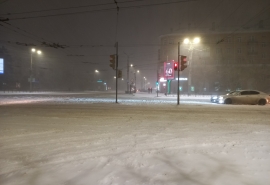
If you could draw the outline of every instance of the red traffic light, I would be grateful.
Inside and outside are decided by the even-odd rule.
[[[178,63],[176,62],[174,62],[174,69],[175,71],[178,70]]]
[[[187,69],[187,56],[181,56],[181,71],[183,71],[186,67]]]

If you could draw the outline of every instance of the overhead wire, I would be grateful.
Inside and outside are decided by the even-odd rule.
[[[233,13],[239,8],[241,8],[239,7],[243,4],[239,4],[241,5],[239,6],[235,9],[236,10],[232,12],[228,17],[232,16]],[[252,20],[254,18],[252,17],[250,20]],[[129,46],[122,46],[124,47],[128,47]],[[134,47],[135,46],[131,46],[129,47]],[[245,22],[248,23],[250,21]],[[158,46],[157,44],[156,46]],[[110,47],[112,47],[111,45]],[[255,17],[256,17],[256,16],[255,15]],[[245,25],[245,24],[244,23],[244,25]],[[138,46],[139,46],[139,45],[138,44]],[[91,46],[90,45],[90,47],[91,47]],[[121,47],[121,46],[120,45],[120,47]],[[141,47],[141,46],[140,45],[140,47]]]
[[[4,1],[0,2],[0,4],[2,4],[8,1],[9,0],[2,0]]]
[[[41,40],[39,40],[32,38],[34,40],[40,42],[44,41],[51,42],[53,41],[50,41],[39,36],[35,34],[31,33],[30,32],[20,28],[18,26],[14,26],[11,24],[7,22],[3,22],[6,23],[3,25],[7,25],[14,28],[15,29],[17,29],[12,31],[14,31],[15,32],[22,35],[28,37],[29,39],[29,36],[28,35],[35,37],[39,39]],[[29,34],[27,35],[25,35],[17,31],[15,31],[18,30],[23,32],[27,34]],[[11,28],[7,28],[10,29],[11,31]]]
[[[227,16],[224,20],[223,18],[223,22],[222,20],[220,24],[224,24],[225,21],[228,21],[231,16],[246,2],[246,0],[241,0],[243,1],[239,4],[240,5],[236,7],[229,15],[230,16]]]
[[[199,25],[202,25],[205,21],[206,19],[207,21],[210,16],[210,14],[211,16],[213,12],[219,8],[222,4],[224,0],[221,0],[221,2],[218,2],[217,5],[218,6],[216,6],[210,11],[209,12],[205,19],[202,21],[201,21]]]
[[[18,32],[18,31],[8,27],[5,25],[2,26],[2,27],[11,31],[17,34],[31,39],[38,42],[40,41],[32,37],[22,33]]]
[[[73,12],[61,13],[45,15],[30,16],[22,17],[13,18],[9,18],[10,21],[15,20],[29,19],[36,18],[41,18],[57,16],[71,15],[87,13],[92,13],[106,11],[116,10],[117,8],[107,8],[103,9],[93,10],[88,10]],[[183,3],[193,1],[199,1],[197,0],[182,0],[178,1],[170,2],[159,3],[147,4],[139,5],[127,6],[123,6],[119,7],[119,8],[124,9],[136,8],[141,7],[146,7],[155,6],[166,5],[170,4]]]
[[[267,10],[270,9],[270,2],[269,4],[256,14],[253,16],[247,21],[236,29],[229,34],[230,35],[234,34],[236,32],[241,28],[242,28],[246,25],[253,19],[259,15],[263,13]],[[217,44],[218,44],[224,41],[225,37],[224,36],[221,40],[216,43]]]
[[[116,3],[112,2],[110,3],[104,3],[88,5],[76,6],[67,7],[63,8],[55,8],[51,9],[39,10],[30,11],[10,13],[0,14],[0,15],[4,16],[11,15],[26,14],[33,13],[38,13],[52,11],[66,10],[73,9],[84,8],[100,6],[113,5]],[[117,2],[120,4],[129,3],[134,2],[145,1],[147,0],[128,0],[130,1]]]

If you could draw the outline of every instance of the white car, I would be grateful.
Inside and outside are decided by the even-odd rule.
[[[213,103],[218,103],[219,101],[219,95],[212,95],[210,101]],[[227,95],[234,93],[236,91],[232,91],[226,94]]]
[[[225,104],[249,104],[256,105],[254,104],[263,105],[270,103],[270,95],[266,94],[266,93],[255,90],[238,90],[240,91],[235,91],[232,93],[224,95],[218,97],[218,103]]]

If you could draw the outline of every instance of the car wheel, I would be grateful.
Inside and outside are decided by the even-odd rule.
[[[230,99],[226,99],[224,103],[227,104],[232,104],[232,100]]]
[[[260,99],[258,103],[258,105],[265,105],[266,104],[266,100],[264,99]]]

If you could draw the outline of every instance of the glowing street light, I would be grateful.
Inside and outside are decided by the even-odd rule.
[[[200,42],[200,38],[196,37],[197,38],[194,38],[193,42],[194,44],[198,44]]]
[[[200,38],[199,37],[195,37],[192,42],[187,38],[184,39],[184,44],[196,44],[200,43]]]
[[[188,44],[190,42],[188,38],[185,38],[184,40],[184,44]]]
[[[42,53],[39,49],[37,52],[35,48],[32,48],[30,54],[31,52],[31,56],[30,71],[30,76],[29,80],[30,84],[30,90],[28,91],[32,92],[32,86],[33,78],[33,74],[32,72],[33,68],[32,70],[33,60],[32,53],[37,53],[39,55]]]

